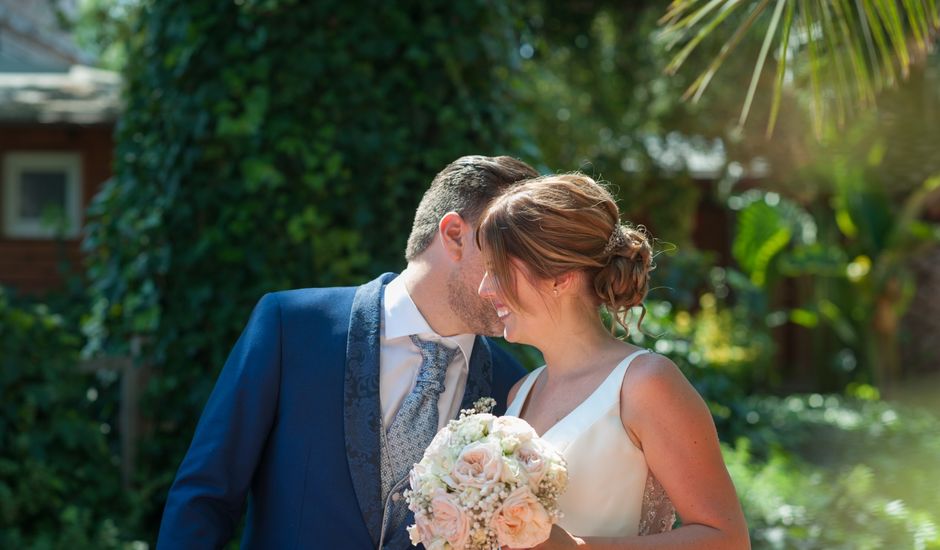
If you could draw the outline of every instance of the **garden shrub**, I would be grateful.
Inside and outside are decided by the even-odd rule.
[[[936,509],[915,508],[903,500],[888,496],[877,487],[877,473],[865,464],[846,465],[840,468],[822,468],[807,463],[796,456],[780,450],[773,451],[766,461],[752,457],[747,439],[740,439],[734,448],[724,444],[724,456],[743,506],[751,535],[752,547],[756,549],[817,549],[874,550],[884,548],[907,548],[919,550],[940,548],[940,534]]]
[[[940,497],[934,480],[936,465],[940,463],[940,432],[937,419],[924,411],[881,401],[818,394],[782,396],[752,396],[737,405],[742,421],[732,427],[723,453],[747,516],[754,548],[843,549],[911,548],[920,549],[940,549]]]
[[[861,464],[873,473],[870,486],[879,494],[903,501],[914,508],[935,511],[940,510],[940,494],[937,489],[936,468],[940,461],[940,419],[925,411],[889,402],[847,398],[836,395],[811,394],[782,397],[753,397],[741,407],[747,426],[738,435],[749,439],[752,453],[766,457],[776,449],[785,449],[799,456],[808,463],[831,471],[841,471]]]
[[[97,397],[107,389],[94,375],[78,370],[82,341],[75,319],[51,311],[48,306],[15,299],[0,286],[0,392],[0,548],[114,548],[119,538],[119,521],[125,514],[122,504],[127,502],[121,490],[118,458],[112,450],[107,435],[112,429]]]

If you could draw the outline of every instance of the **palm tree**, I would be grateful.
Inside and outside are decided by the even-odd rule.
[[[840,126],[852,111],[874,106],[877,92],[906,78],[911,65],[927,54],[937,36],[940,25],[940,8],[935,0],[674,0],[661,19],[662,37],[668,49],[679,48],[666,70],[673,74],[705,40],[729,24],[736,25],[734,32],[722,45],[720,51],[687,90],[685,97],[697,100],[704,92],[720,67],[752,27],[766,26],[763,42],[757,58],[739,119],[739,126],[743,126],[748,117],[759,80],[771,50],[775,52],[777,64],[767,135],[773,133],[785,81],[808,77],[810,81],[814,124],[817,135],[821,134],[824,122],[831,120],[831,108],[835,109],[835,120]]]

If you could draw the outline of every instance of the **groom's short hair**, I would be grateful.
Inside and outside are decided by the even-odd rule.
[[[455,160],[438,173],[425,193],[417,209],[411,233],[407,243],[405,258],[411,262],[429,246],[438,230],[438,225],[442,217],[449,212],[456,212],[469,224],[476,225],[487,205],[509,185],[540,175],[533,168],[523,161],[507,156],[490,157],[470,154]]]

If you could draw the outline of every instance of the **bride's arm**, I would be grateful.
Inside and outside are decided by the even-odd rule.
[[[671,361],[659,355],[649,354],[636,359],[625,378],[621,393],[621,418],[631,438],[640,443],[652,474],[660,481],[675,506],[683,524],[680,528],[661,534],[623,538],[574,538],[556,525],[551,538],[538,548],[543,550],[567,548],[608,550],[619,549],[719,549],[723,550],[746,549],[750,547],[746,523],[733,485],[723,461],[713,420],[703,400]]]
[[[746,522],[735,490],[721,455],[716,429],[711,415],[703,400],[679,370],[669,359],[657,354],[649,354],[637,358],[625,378],[621,393],[621,416],[625,427],[641,445],[651,472],[663,486],[682,520],[682,526],[670,532],[622,540],[586,539],[583,548],[612,549],[722,549],[746,549],[750,547]]]

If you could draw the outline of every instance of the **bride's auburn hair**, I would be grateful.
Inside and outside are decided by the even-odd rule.
[[[641,306],[648,291],[650,272],[654,269],[650,239],[643,226],[621,225],[619,208],[610,192],[591,178],[578,172],[530,179],[513,186],[493,201],[486,211],[476,233],[477,244],[482,251],[487,268],[500,292],[511,306],[521,310],[511,259],[517,259],[525,265],[528,272],[525,276],[541,279],[550,279],[572,271],[583,271],[592,285],[594,302],[607,308],[617,324],[629,333],[627,316],[634,306]],[[645,307],[638,321],[638,326],[645,314]]]

